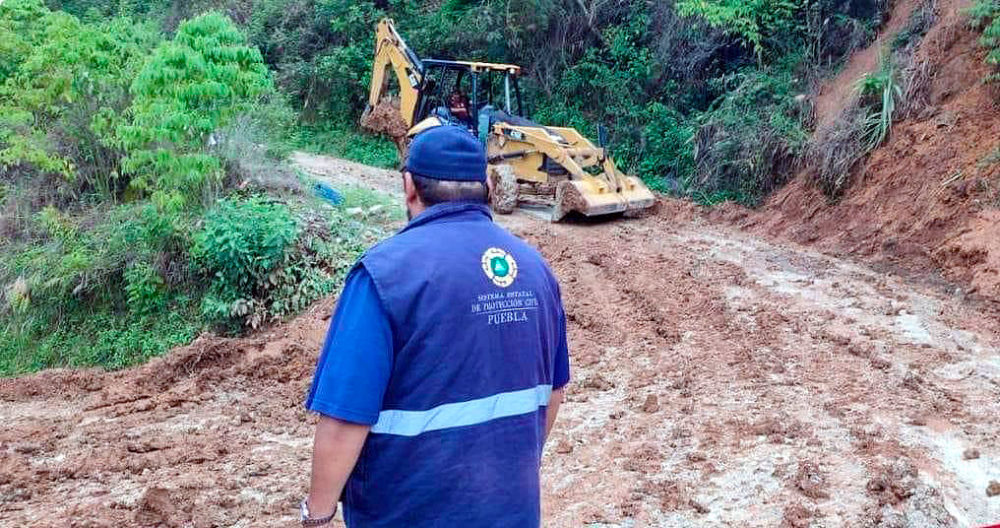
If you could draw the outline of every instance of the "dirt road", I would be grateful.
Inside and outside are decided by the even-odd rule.
[[[541,249],[559,275],[569,316],[574,380],[543,466],[545,527],[733,526],[976,526],[1000,521],[1000,497],[986,494],[991,481],[1000,481],[1000,329],[996,311],[957,296],[947,285],[897,277],[790,245],[766,241],[710,221],[688,204],[667,201],[654,216],[640,219],[550,225],[522,214],[500,220]],[[297,502],[306,491],[312,420],[300,407],[333,305],[331,299],[291,322],[247,339],[203,338],[143,367],[117,373],[54,371],[0,383],[0,524],[6,526],[294,526]],[[368,170],[364,178],[397,180],[396,173]]]

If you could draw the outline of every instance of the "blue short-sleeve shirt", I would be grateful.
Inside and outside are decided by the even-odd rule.
[[[329,329],[306,405],[308,409],[331,417],[358,424],[374,425],[381,410],[382,399],[388,383],[392,364],[392,334],[387,317],[375,292],[372,280],[364,268],[360,267],[350,274],[345,284]]]

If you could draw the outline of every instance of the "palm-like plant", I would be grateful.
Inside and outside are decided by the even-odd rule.
[[[857,81],[856,87],[863,106],[869,109],[862,122],[862,141],[866,152],[871,152],[886,140],[890,132],[897,103],[903,96],[903,91],[896,77],[896,73],[893,63],[887,55],[883,55],[880,60],[880,66],[878,72],[867,74]]]

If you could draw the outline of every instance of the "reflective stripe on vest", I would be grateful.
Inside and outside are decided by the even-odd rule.
[[[480,424],[501,418],[531,413],[547,405],[552,391],[552,385],[539,385],[533,388],[501,393],[486,397],[462,402],[445,404],[423,411],[387,410],[380,412],[377,423],[371,428],[371,433],[405,436],[417,436],[424,432]]]

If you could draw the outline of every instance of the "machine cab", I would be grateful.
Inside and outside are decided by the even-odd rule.
[[[442,121],[462,125],[481,136],[485,133],[483,127],[496,120],[523,120],[524,112],[521,95],[517,80],[521,68],[511,65],[426,59],[422,61],[423,74],[413,122],[418,124],[416,128],[421,128],[420,123],[433,116]]]

